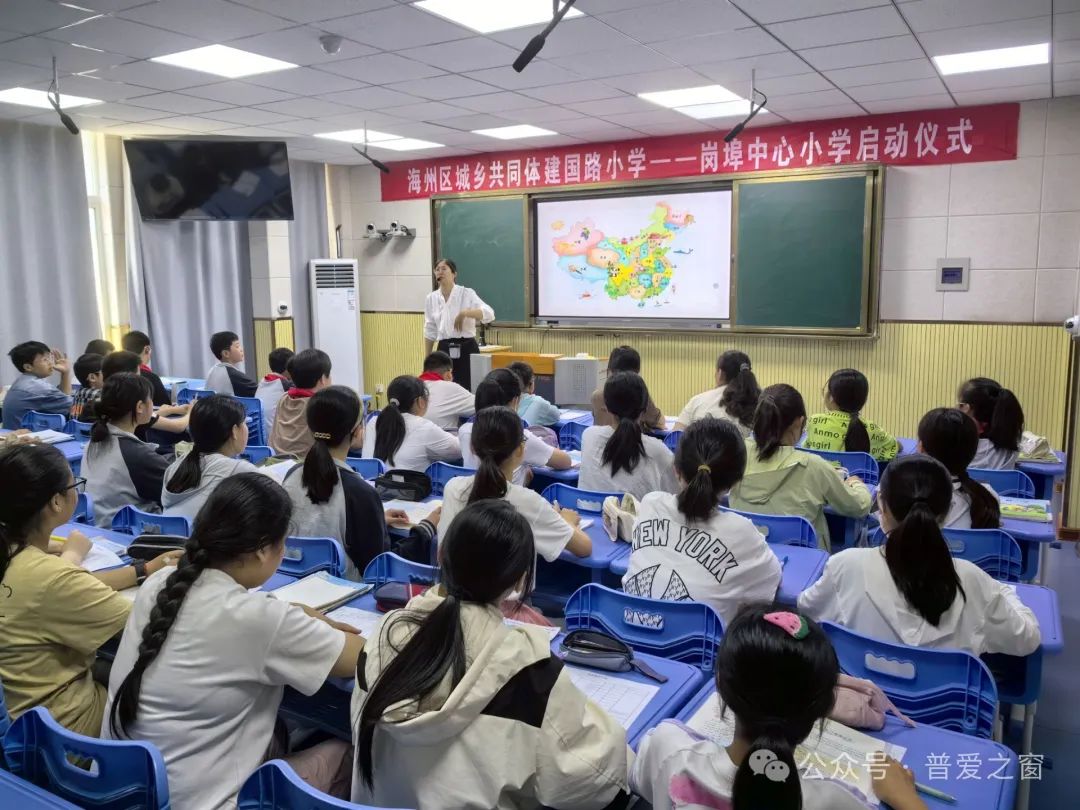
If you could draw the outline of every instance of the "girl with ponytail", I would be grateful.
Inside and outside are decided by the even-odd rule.
[[[306,411],[307,425],[314,441],[302,465],[296,465],[285,477],[284,486],[293,504],[293,535],[309,537],[331,537],[341,542],[348,556],[347,578],[358,580],[369,562],[390,547],[387,523],[404,528],[412,526],[403,510],[384,510],[377,490],[346,464],[348,453],[362,445],[364,434],[361,401],[355,392],[345,386],[330,386],[319,391],[310,398]],[[410,538],[394,551],[408,550],[403,556],[426,563],[431,562],[430,549],[439,520],[440,509],[436,509],[424,521],[410,529]]]
[[[820,580],[798,598],[799,608],[816,619],[836,622],[863,634],[886,641],[923,647],[962,649],[977,655],[996,652],[1024,657],[1039,647],[1040,631],[1036,618],[1008,585],[995,580],[971,562],[953,558],[940,528],[952,504],[952,477],[941,463],[927,456],[913,455],[891,462],[882,478],[878,497],[886,544],[879,548],[851,548],[831,557]]]
[[[594,425],[585,430],[582,439],[579,485],[583,489],[606,492],[626,492],[640,499],[650,492],[659,491],[674,493],[678,490],[674,472],[672,452],[657,438],[643,434],[640,419],[649,401],[648,389],[640,375],[632,372],[619,372],[609,376],[603,390],[605,406],[616,421],[616,427]]]
[[[551,652],[548,634],[531,626],[504,626],[499,605],[513,594],[528,595],[534,578],[535,552],[530,520],[506,501],[485,498],[471,503],[451,520],[440,545],[440,585],[411,600],[405,609],[388,613],[357,669],[352,708],[355,749],[352,801],[363,805],[438,808],[483,807],[570,807],[600,810],[612,804],[626,789],[627,750],[624,730],[576,688],[560,661]],[[479,416],[477,432],[494,412],[502,412],[522,430],[516,412],[492,407]]]
[[[87,480],[87,492],[94,500],[96,525],[103,528],[110,528],[114,515],[128,504],[144,512],[160,513],[164,476],[173,458],[157,453],[157,445],[145,442],[136,436],[136,429],[149,423],[153,416],[152,386],[149,381],[138,374],[124,372],[107,377],[95,408],[96,418],[81,469]]]
[[[734,740],[725,747],[713,740],[703,739],[676,721],[664,721],[642,739],[630,776],[630,787],[659,810],[688,806],[730,807],[734,810],[865,810],[871,806],[856,790],[824,774],[801,778],[795,756],[796,747],[813,734],[832,709],[840,670],[835,651],[821,627],[809,619],[781,608],[756,605],[744,608],[727,627],[717,652],[715,679],[721,711],[735,716]],[[912,772],[889,757],[873,785],[876,796],[895,810],[927,810],[917,793]]]
[[[880,462],[892,461],[899,451],[899,443],[894,437],[872,422],[863,420],[860,416],[868,398],[869,386],[867,378],[857,369],[841,369],[831,375],[825,387],[824,401],[827,412],[811,416],[808,421],[803,446],[815,450],[858,452],[868,453]]]
[[[976,529],[999,528],[1001,523],[999,498],[990,486],[973,480],[968,472],[976,453],[979,440],[977,427],[974,421],[958,409],[938,408],[927,413],[919,423],[917,452],[929,455],[943,464],[952,477],[953,491],[951,504],[943,524],[947,528]]]
[[[729,500],[731,507],[740,511],[779,515],[800,515],[813,524],[821,548],[829,550],[832,546],[823,508],[828,505],[840,514],[851,517],[865,517],[871,509],[872,500],[868,487],[855,476],[845,478],[828,462],[819,456],[796,449],[806,423],[806,408],[801,394],[790,385],[780,384],[767,387],[762,393],[754,421],[754,438],[747,440],[747,463],[744,478],[732,488]]]
[[[334,740],[290,756],[274,724],[285,685],[308,695],[314,694],[329,676],[343,677],[352,673],[365,642],[354,629],[331,621],[314,611],[254,592],[274,574],[283,557],[292,511],[288,495],[270,477],[252,472],[230,477],[214,490],[197,516],[180,564],[151,576],[137,594],[112,669],[102,731],[106,739],[136,739],[154,743],[164,756],[173,804],[178,807],[215,808],[234,806],[242,781],[266,759],[283,756],[301,776],[321,790],[342,795],[345,787],[331,781],[349,752],[345,744]]]
[[[744,352],[732,350],[724,352],[716,361],[716,388],[691,398],[680,414],[673,429],[681,431],[697,420],[709,416],[730,421],[736,426],[744,437],[749,437],[752,428],[753,418],[761,392],[756,378],[752,371],[750,358]]]
[[[176,461],[166,470],[162,495],[163,514],[178,515],[193,520],[215,487],[231,475],[258,471],[253,464],[235,457],[247,447],[248,433],[245,408],[234,398],[217,394],[194,401],[190,414],[189,429],[193,442],[192,448],[183,458]]]
[[[694,422],[684,431],[675,454],[675,470],[680,488],[678,495],[661,492],[648,493],[639,504],[633,530],[632,552],[622,586],[625,593],[652,598],[701,602],[713,606],[727,624],[743,604],[773,600],[783,572],[777,558],[751,520],[718,508],[720,501],[743,474],[747,458],[744,440],[734,423],[707,416]],[[689,536],[692,542],[679,542]]]
[[[1014,469],[1019,455],[1019,447],[1024,429],[1024,415],[1021,405],[1013,393],[992,379],[984,378],[973,378],[964,383],[959,392],[957,408],[970,416],[977,425],[979,437],[977,452],[971,466],[981,469]]]
[[[364,458],[379,458],[388,468],[405,469],[423,472],[435,461],[451,461],[461,458],[460,441],[425,418],[428,404],[428,394],[426,384],[416,376],[402,375],[393,379],[387,388],[388,401],[364,437],[362,454]]]

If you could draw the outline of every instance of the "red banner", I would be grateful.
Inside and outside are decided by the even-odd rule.
[[[877,162],[894,165],[927,165],[1016,159],[1019,104],[1006,104],[885,114],[798,123],[749,129],[727,144],[719,131],[714,132],[390,163],[392,172],[382,175],[382,201],[424,198],[439,194],[508,190],[512,191],[634,181]]]

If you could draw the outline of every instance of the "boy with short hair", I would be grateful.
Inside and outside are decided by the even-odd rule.
[[[81,386],[80,390],[75,393],[69,415],[70,419],[88,422],[94,419],[93,411],[94,405],[99,399],[103,385],[102,363],[104,358],[99,354],[87,353],[80,356],[74,363],[74,373]]]
[[[121,342],[123,350],[138,355],[140,359],[139,373],[148,380],[153,388],[153,404],[158,407],[172,404],[172,397],[160,378],[150,367],[151,349],[150,337],[144,332],[133,330],[124,335]]]
[[[255,395],[262,405],[264,429],[264,436],[269,437],[272,429],[278,405],[285,393],[291,386],[291,379],[289,371],[289,364],[295,354],[290,348],[280,347],[271,351],[269,355],[269,365],[271,372],[265,376],[259,384]]]
[[[38,341],[27,341],[16,346],[9,351],[9,356],[20,375],[9,389],[3,403],[3,428],[13,430],[20,428],[23,417],[30,411],[68,415],[73,403],[70,365],[64,353]],[[60,386],[52,385],[47,379],[55,372],[60,372]]]
[[[166,404],[156,408],[156,413],[148,424],[136,426],[135,436],[143,441],[149,441],[149,429],[153,429],[173,434],[184,434],[187,430],[190,405],[178,405]],[[142,374],[142,361],[139,355],[130,351],[120,350],[111,353],[104,358],[102,364],[102,380],[106,381],[115,374],[128,373]],[[83,421],[89,421],[91,415],[84,413]],[[165,419],[161,417],[180,417]],[[173,441],[180,441],[180,436]]]
[[[607,369],[607,376],[624,371],[641,375],[641,356],[632,346],[622,345],[614,348],[610,354]],[[616,427],[618,421],[608,410],[604,402],[603,393],[603,380],[591,397],[591,407],[594,421],[593,425]],[[664,415],[655,404],[650,393],[646,408],[639,421],[643,430],[647,432],[666,430],[666,421]]]
[[[475,412],[475,394],[453,381],[453,360],[447,353],[440,351],[433,351],[425,359],[422,373],[419,378],[426,383],[428,390],[428,407],[424,417],[444,430],[456,431],[460,424],[460,418],[472,416]]]
[[[288,367],[292,380],[292,386],[279,401],[270,435],[269,444],[276,454],[291,454],[303,459],[315,441],[307,424],[306,411],[308,401],[315,392],[331,385],[331,359],[326,353],[318,349],[307,349],[294,355]]]
[[[97,354],[103,357],[117,350],[109,340],[98,338],[89,341],[85,349],[83,354]]]
[[[243,363],[245,355],[238,335],[230,330],[214,333],[210,341],[210,349],[217,362],[207,374],[206,388],[220,394],[242,397],[255,397],[259,384],[240,370],[239,366]]]

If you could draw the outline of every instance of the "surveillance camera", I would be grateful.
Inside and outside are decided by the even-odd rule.
[[[1080,314],[1075,314],[1064,322],[1063,326],[1066,331],[1075,338],[1080,338]]]
[[[370,236],[374,235],[377,229],[374,223],[368,223],[366,226],[366,233]]]
[[[332,34],[325,34],[319,37],[320,44],[324,53],[328,55],[335,55],[339,53],[344,39],[340,36]]]
[[[286,317],[289,313],[289,307],[288,303],[284,301],[280,301],[277,306],[277,312],[280,317]]]
[[[392,231],[398,231],[400,228],[399,222],[395,220],[392,220],[389,225],[389,229]]]

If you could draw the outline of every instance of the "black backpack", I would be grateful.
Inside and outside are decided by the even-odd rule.
[[[432,493],[432,481],[425,473],[406,469],[392,469],[375,479],[374,485],[380,497],[384,501],[396,499],[411,501],[422,501]]]

